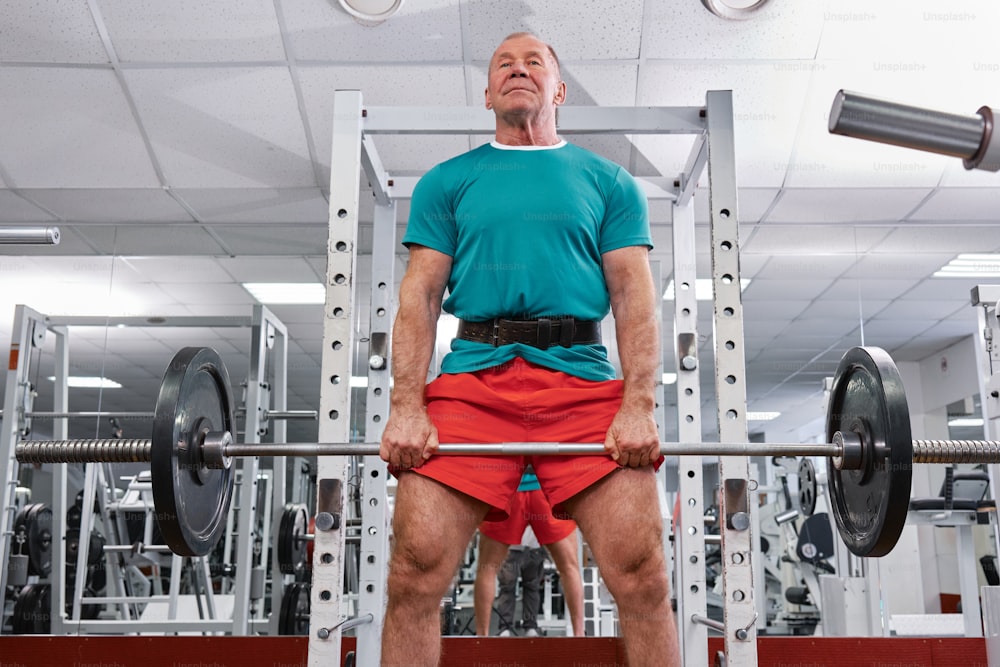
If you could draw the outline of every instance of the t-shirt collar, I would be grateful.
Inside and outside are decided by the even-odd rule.
[[[515,146],[498,143],[496,140],[491,140],[490,145],[497,149],[504,150],[546,150],[557,149],[565,146],[567,142],[564,140],[560,140],[556,145],[521,145]]]

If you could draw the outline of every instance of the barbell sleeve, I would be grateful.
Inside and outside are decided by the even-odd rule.
[[[980,149],[986,129],[986,120],[980,115],[967,116],[930,110],[896,103],[841,90],[835,96],[831,109],[828,128],[831,133],[966,159],[971,159]]]
[[[119,463],[151,461],[152,439],[99,439],[95,440],[27,441],[17,443],[15,451],[17,460],[23,463],[77,463],[96,462]],[[843,454],[842,446],[832,443],[678,443],[663,442],[660,453],[667,456],[690,455],[715,456],[814,456],[837,457]],[[375,455],[379,453],[379,443],[227,443],[221,446],[221,454],[226,457]],[[439,445],[437,452],[443,455],[599,455],[605,452],[603,444],[589,443],[518,442],[477,444],[465,443],[446,443]],[[922,440],[913,440],[913,463],[943,464],[1000,462],[1000,441],[950,440]]]

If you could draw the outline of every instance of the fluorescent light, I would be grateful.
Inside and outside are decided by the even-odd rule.
[[[349,387],[364,388],[368,387],[368,376],[350,376]]]
[[[677,373],[666,373],[666,372],[662,374],[662,385],[671,385],[676,383],[677,379]]]
[[[326,296],[324,286],[319,283],[243,283],[243,287],[258,301],[263,304],[324,304]]]
[[[711,301],[713,297],[713,284],[712,279],[695,279],[695,294],[696,300],[703,301]],[[675,296],[675,284],[671,278],[662,296],[663,300],[674,300]],[[741,280],[741,292],[745,290],[750,283],[752,279],[745,278]]]
[[[982,427],[985,421],[981,418],[956,418],[948,421],[948,426],[963,427]]]
[[[769,421],[775,419],[781,415],[781,412],[770,412],[762,411],[754,412],[752,411],[747,413],[747,421]]]
[[[934,273],[934,277],[986,277],[991,278],[1000,277],[1000,254],[985,254],[967,253],[959,255],[946,265]]]
[[[73,388],[92,388],[111,389],[122,388],[121,384],[107,378],[87,376],[69,376],[67,379],[67,386]],[[48,379],[54,383],[55,377],[51,375]]]

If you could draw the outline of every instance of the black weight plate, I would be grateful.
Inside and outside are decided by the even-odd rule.
[[[829,489],[828,500],[842,538],[852,553],[866,558],[886,555],[896,543],[905,524],[910,496],[912,469],[912,442],[908,409],[903,385],[895,364],[884,350],[874,347],[855,347],[848,351],[841,361],[834,379],[827,416],[827,442],[832,441],[835,431],[858,433],[862,442],[862,466],[856,470],[837,470],[831,459],[828,465]]]
[[[232,496],[234,478],[232,467],[209,469],[203,465],[199,434],[205,432],[235,432],[234,407],[228,374],[217,352],[211,348],[185,347],[175,355],[165,373],[156,405],[152,435],[151,474],[157,524],[166,543],[174,553],[184,556],[202,556],[209,553],[223,535]]]
[[[797,556],[804,562],[813,563],[832,557],[834,550],[833,535],[828,513],[820,513],[805,519],[799,531],[796,549]]]
[[[804,456],[800,462],[798,472],[799,500],[800,510],[803,516],[807,517],[812,516],[815,510],[817,492],[818,492],[815,467],[811,460]]]
[[[310,618],[310,590],[308,584],[298,583],[293,583],[286,586],[283,593],[279,618],[279,635],[308,635]]]
[[[15,634],[33,634],[33,628],[32,611],[37,603],[38,591],[39,586],[36,584],[29,584],[22,587],[16,596],[11,620],[12,624],[12,632]]]
[[[25,586],[19,591],[14,605],[11,628],[14,634],[49,634],[51,626],[51,611],[50,607],[51,601],[49,584],[31,584]]]
[[[277,553],[280,571],[284,574],[295,574],[305,569],[307,554],[307,542],[304,538],[308,524],[308,515],[306,506],[301,504],[286,504],[279,523]]]
[[[35,504],[26,509],[25,524],[27,540],[27,554],[29,558],[29,574],[45,577],[49,575],[51,568],[52,534],[52,509],[42,504]]]

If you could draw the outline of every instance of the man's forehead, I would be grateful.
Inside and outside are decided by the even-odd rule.
[[[494,54],[492,59],[498,59],[504,57],[510,57],[516,55],[545,55],[547,51],[547,46],[538,39],[529,37],[520,37],[507,40],[500,44]]]

